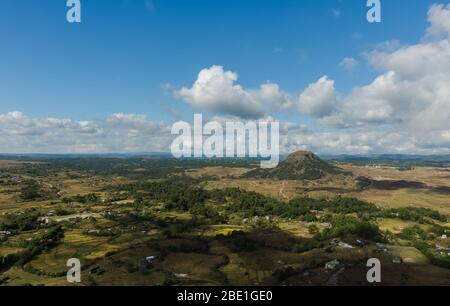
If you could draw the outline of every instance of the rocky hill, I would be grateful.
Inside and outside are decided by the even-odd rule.
[[[251,178],[271,178],[285,180],[315,180],[323,178],[329,175],[336,175],[345,173],[342,170],[320,159],[318,156],[311,152],[307,151],[297,151],[297,152],[290,154],[286,160],[282,162],[274,169],[258,169],[248,172],[244,177]]]

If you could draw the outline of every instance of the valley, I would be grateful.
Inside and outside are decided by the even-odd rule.
[[[355,163],[337,160],[323,160],[309,152],[297,152],[273,170],[261,171],[257,160],[176,160],[168,158],[146,157],[55,157],[47,159],[0,161],[0,285],[28,285],[88,286],[97,285],[368,285],[366,261],[370,258],[378,258],[382,264],[383,285],[450,285],[450,219],[450,169],[448,164],[439,167],[417,166],[406,169],[383,163]],[[67,261],[70,257],[80,259],[82,266],[82,282],[78,284],[67,283]]]

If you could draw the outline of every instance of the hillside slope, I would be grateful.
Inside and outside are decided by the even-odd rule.
[[[285,180],[317,180],[325,177],[329,175],[335,175],[344,174],[345,172],[339,168],[329,164],[321,159],[313,153],[308,151],[297,151],[297,152],[290,154],[286,160],[282,162],[274,169],[258,169],[248,172],[244,177],[251,178],[271,178]]]

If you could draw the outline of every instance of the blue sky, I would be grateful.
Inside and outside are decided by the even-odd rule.
[[[81,25],[67,24],[65,0],[3,0],[0,15],[0,39],[3,43],[0,49],[0,112],[21,111],[33,116],[52,116],[82,119],[97,119],[116,112],[146,113],[150,118],[168,117],[164,110],[167,106],[183,110],[189,115],[184,104],[174,99],[161,88],[163,84],[169,83],[179,87],[192,84],[201,69],[214,65],[220,65],[239,74],[240,84],[251,88],[268,80],[278,83],[287,91],[297,92],[324,74],[337,80],[337,86],[344,91],[357,84],[369,81],[373,73],[364,69],[351,74],[338,68],[338,63],[346,56],[359,57],[360,53],[385,40],[397,39],[403,42],[412,42],[422,35],[426,25],[425,12],[432,2],[403,0],[383,1],[383,23],[370,25],[365,19],[367,10],[364,0],[341,1],[329,0],[314,1],[200,0],[154,0],[149,11],[144,0],[116,0],[110,1],[82,0],[82,21]],[[342,14],[337,17],[332,13],[338,9]]]
[[[102,120],[111,114],[120,113],[145,115],[147,119],[169,121],[175,119],[169,109],[180,112],[183,119],[189,120],[197,109],[172,93],[184,87],[190,88],[201,70],[216,64],[239,75],[237,83],[245,88],[256,88],[269,81],[275,83],[297,103],[297,96],[309,85],[325,75],[332,80],[340,96],[347,96],[356,87],[369,84],[383,72],[370,66],[362,55],[373,50],[382,42],[397,40],[402,47],[420,43],[429,25],[426,12],[435,1],[382,0],[382,24],[369,24],[366,19],[366,0],[243,0],[110,0],[82,0],[82,24],[70,24],[65,20],[66,0],[2,0],[0,6],[0,115],[18,110],[31,118],[66,118],[91,121]],[[276,112],[270,114],[280,120],[303,124],[315,129],[326,130],[331,127],[317,124],[316,118],[297,112]],[[339,64],[346,57],[356,60],[358,64],[354,70],[343,69]]]

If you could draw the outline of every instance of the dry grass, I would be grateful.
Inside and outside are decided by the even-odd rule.
[[[227,178],[232,177],[237,178],[241,176],[251,170],[247,168],[239,168],[219,167],[206,167],[202,168],[192,169],[185,171],[186,175],[196,179],[206,177]]]
[[[389,190],[375,190],[371,189],[360,192],[355,192],[347,194],[348,196],[360,198],[359,199],[374,203],[381,207],[389,208],[410,207],[419,207],[432,209],[448,215],[450,214],[450,203],[449,196],[442,195],[422,190],[409,189]]]
[[[314,197],[332,197],[339,194],[349,197],[355,197],[379,205],[380,207],[395,208],[408,206],[430,208],[450,215],[450,196],[427,189],[416,189],[408,188],[388,190],[368,189],[362,191],[358,189],[355,178],[361,176],[367,177],[376,180],[389,180],[396,181],[401,180],[422,182],[431,188],[442,187],[450,187],[450,177],[449,173],[446,169],[436,168],[417,168],[411,171],[400,171],[395,168],[386,167],[382,168],[368,168],[360,166],[348,165],[339,165],[342,169],[353,172],[353,177],[345,177],[341,176],[315,181],[285,181],[262,179],[253,180],[251,179],[239,179],[227,178],[220,180],[208,181],[205,186],[206,189],[240,188],[249,191],[257,192],[267,196],[286,201],[299,196],[307,195]]]
[[[7,169],[19,166],[31,164],[44,164],[44,162],[36,162],[26,161],[8,160],[0,160],[0,169]]]
[[[395,234],[400,233],[403,229],[417,225],[417,223],[410,221],[405,221],[398,219],[383,219],[377,221],[379,227],[382,231],[386,231],[387,230]],[[425,225],[421,225],[421,227],[426,227]]]
[[[76,284],[72,284],[67,282],[66,276],[56,278],[40,276],[26,272],[16,267],[14,267],[4,273],[3,272],[3,276],[11,278],[8,282],[8,286],[18,286],[31,285],[38,286],[36,285],[57,286],[77,286]]]
[[[392,255],[396,256],[400,256],[406,264],[423,264],[421,265],[429,264],[429,262],[425,255],[423,255],[420,251],[413,247],[399,246],[389,246],[389,250]]]
[[[419,167],[409,171],[401,171],[396,168],[390,167],[382,167],[378,168],[358,166],[345,164],[340,165],[340,167],[347,171],[349,171],[353,173],[355,177],[362,176],[371,178],[375,180],[401,180],[422,182],[432,187],[443,186],[450,186],[450,174],[449,169],[443,168]]]

